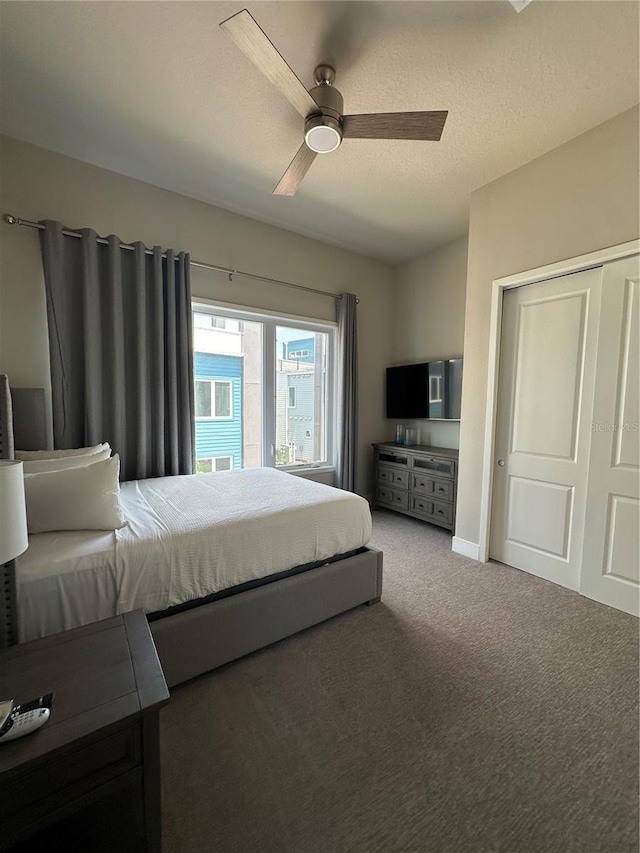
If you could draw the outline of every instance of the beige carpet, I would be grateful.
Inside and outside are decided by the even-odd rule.
[[[564,589],[499,564],[482,565],[452,554],[447,533],[395,513],[374,513],[374,543],[386,552],[383,603],[362,607],[175,689],[161,720],[165,853],[472,853],[638,853],[638,624],[635,619]]]

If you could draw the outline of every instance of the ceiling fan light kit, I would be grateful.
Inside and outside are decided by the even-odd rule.
[[[317,85],[309,91],[320,112],[308,116],[305,121],[305,141],[309,148],[317,153],[329,153],[337,149],[343,139],[343,133],[341,120],[344,109],[344,103],[341,93],[332,85],[335,78],[335,70],[329,65],[320,65],[315,68],[314,77]]]
[[[221,27],[256,66],[285,96],[305,119],[303,143],[273,192],[277,195],[293,195],[318,154],[326,154],[336,150],[344,138],[394,139],[440,141],[448,111],[435,111],[357,115],[345,116],[342,94],[334,87],[335,70],[327,64],[319,64],[314,71],[315,86],[308,92],[246,8],[221,23]]]
[[[310,149],[318,154],[329,153],[337,149],[342,140],[342,129],[339,121],[331,117],[322,115],[316,115],[308,118],[305,123],[305,142]]]

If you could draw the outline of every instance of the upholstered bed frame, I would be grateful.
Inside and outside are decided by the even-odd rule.
[[[373,604],[380,600],[382,589],[382,553],[371,546],[353,555],[254,587],[180,612],[150,617],[151,628],[168,685],[172,686],[257,650],[362,604]],[[30,407],[31,415],[27,420],[31,425],[38,408],[33,395],[16,395],[14,412],[7,377],[0,374],[0,458],[14,458],[14,445],[22,449],[33,449],[22,445],[18,427],[21,420],[17,402],[20,396],[24,398],[21,402]],[[17,642],[16,617],[16,589],[14,568],[12,563],[2,567],[2,602],[0,606],[0,645]]]

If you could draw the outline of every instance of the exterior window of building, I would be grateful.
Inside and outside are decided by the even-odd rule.
[[[221,463],[233,468],[264,466],[293,469],[334,465],[334,366],[335,324],[311,322],[193,303],[197,472],[221,470]]]
[[[232,417],[232,382],[228,381],[195,379],[195,414],[197,418],[215,418],[219,419]]]
[[[233,468],[233,456],[220,456],[222,457],[217,457],[198,459],[196,461],[196,473],[209,473],[230,470]]]
[[[214,408],[213,417],[218,418],[228,418],[232,417],[231,382],[225,381],[214,381]]]
[[[195,380],[195,417],[211,417],[211,381]]]
[[[442,377],[438,375],[429,377],[429,402],[442,402]]]

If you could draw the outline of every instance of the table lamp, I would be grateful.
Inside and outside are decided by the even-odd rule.
[[[22,461],[6,460],[0,460],[0,566],[9,562],[24,552],[28,546],[27,524],[24,485],[23,465]]]

